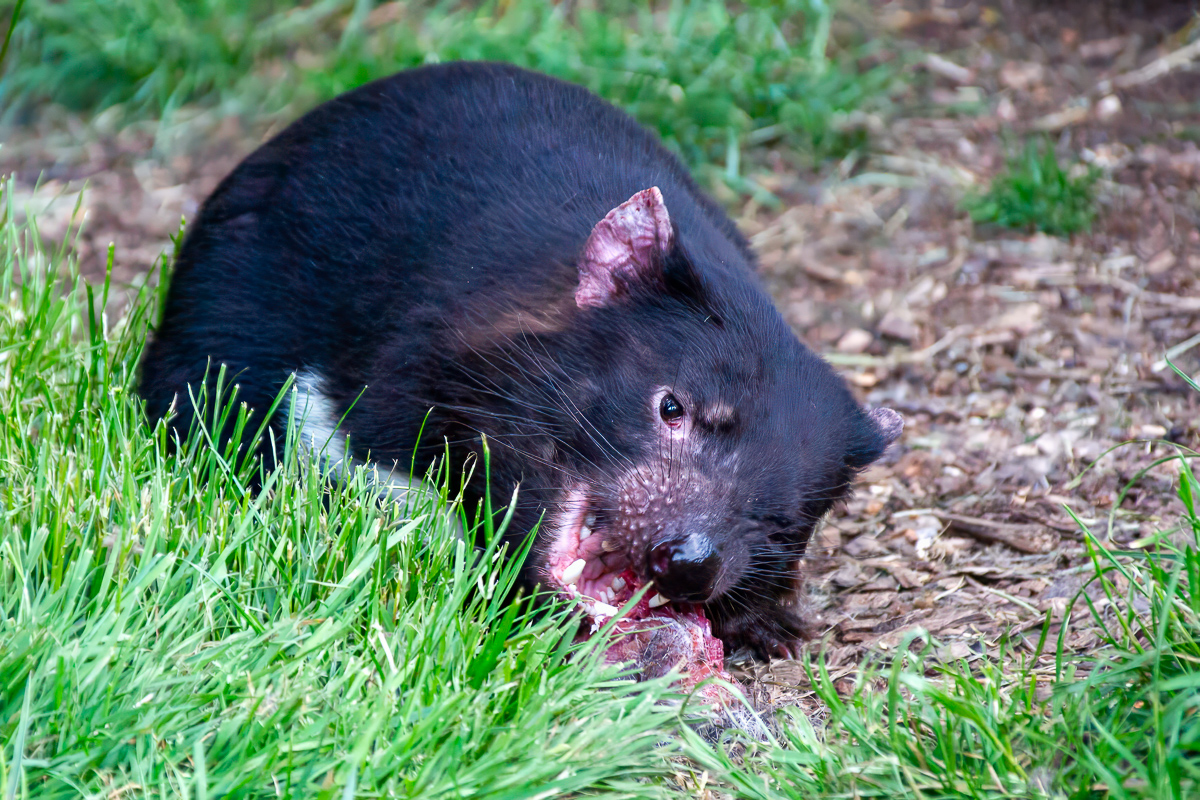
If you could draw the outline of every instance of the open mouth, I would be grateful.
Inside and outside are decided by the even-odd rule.
[[[554,541],[546,555],[544,583],[566,597],[576,600],[590,619],[593,634],[619,614],[615,626],[619,636],[606,654],[610,662],[635,662],[644,678],[658,677],[677,667],[686,677],[686,683],[692,687],[712,676],[730,680],[723,667],[723,643],[713,636],[710,623],[701,605],[671,601],[650,587],[633,607],[621,614],[621,608],[645,586],[630,556],[629,548],[619,535],[600,524],[585,487],[569,491],[561,509]]]

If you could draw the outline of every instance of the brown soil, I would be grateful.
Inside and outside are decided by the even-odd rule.
[[[852,669],[867,649],[893,650],[917,628],[932,634],[946,660],[995,653],[1003,639],[1032,657],[1047,614],[1056,623],[1088,575],[1083,527],[1103,542],[1125,547],[1176,523],[1176,461],[1146,469],[1155,459],[1200,444],[1200,399],[1163,361],[1165,352],[1200,335],[1200,58],[1149,79],[1137,70],[1196,40],[1195,3],[869,0],[863,10],[916,65],[900,112],[875,136],[871,156],[837,165],[818,177],[779,173],[766,181],[791,206],[779,213],[748,204],[739,219],[761,253],[763,273],[786,316],[808,342],[840,366],[868,403],[898,409],[908,423],[901,443],[863,476],[860,492],[820,533],[804,571],[805,607],[833,668]],[[81,187],[85,226],[78,242],[84,274],[101,275],[109,242],[116,245],[117,282],[139,281],[215,183],[279,124],[271,119],[253,126],[194,112],[165,125],[108,130],[103,118],[87,125],[48,113],[38,126],[6,133],[0,171],[17,173],[18,205],[41,211],[41,229],[49,241],[64,234]],[[1102,214],[1091,234],[1065,239],[976,229],[958,206],[964,191],[987,182],[1003,165],[1007,143],[1036,130],[1102,168]],[[796,700],[801,677],[797,662],[742,666],[769,699]],[[1077,620],[1064,641],[1069,649],[1087,653],[1098,643],[1098,627]],[[1176,351],[1173,361],[1190,375],[1200,374],[1200,346]]]

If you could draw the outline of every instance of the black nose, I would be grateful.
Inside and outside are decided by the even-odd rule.
[[[672,600],[688,602],[704,602],[711,596],[720,566],[720,557],[705,536],[693,534],[683,538],[670,540],[654,546],[649,553],[649,569],[659,593]]]

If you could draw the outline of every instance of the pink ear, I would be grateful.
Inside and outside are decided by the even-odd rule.
[[[895,441],[903,431],[904,425],[903,419],[895,410],[880,407],[870,410],[867,415],[888,445]]]
[[[622,291],[623,285],[651,275],[661,257],[669,251],[672,239],[670,219],[660,191],[656,186],[635,194],[628,200],[612,210],[594,227],[586,243],[579,267],[580,282],[575,294],[577,305],[597,307],[606,305]]]

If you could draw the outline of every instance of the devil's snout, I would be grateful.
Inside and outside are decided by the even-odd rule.
[[[700,534],[692,534],[671,539],[656,545],[650,550],[648,561],[650,575],[660,593],[672,600],[699,603],[709,599],[717,579],[721,561],[720,557],[709,538]]]

